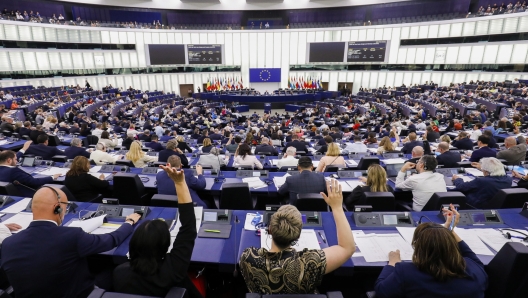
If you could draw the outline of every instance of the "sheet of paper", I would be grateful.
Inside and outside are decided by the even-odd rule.
[[[37,173],[41,175],[52,176],[56,174],[60,174],[62,176],[66,175],[66,174],[69,170],[69,168],[62,168],[52,167],[50,168],[39,172]]]
[[[248,178],[244,178],[241,180],[245,183],[248,183],[249,188],[258,188],[268,186],[258,177],[250,177]]]
[[[2,221],[3,224],[15,223],[21,226],[23,228],[17,231],[13,231],[12,233],[17,233],[21,231],[26,229],[32,221],[33,219],[33,214],[31,213],[22,212],[17,214],[16,214],[10,218]]]
[[[377,153],[377,148],[368,148],[367,150],[372,153]]]
[[[475,254],[480,255],[486,255],[493,256],[494,254],[481,240],[477,234],[478,233],[475,233],[473,229],[470,230],[457,228],[455,231],[464,242],[472,249]]]
[[[281,187],[285,182],[287,177],[291,176],[290,174],[286,173],[284,176],[280,177],[274,177],[273,180],[274,183],[277,188]]]
[[[102,167],[103,166],[95,166],[91,168],[90,168],[89,172],[91,173],[95,173],[100,171]]]
[[[247,213],[244,225],[244,229],[247,230],[254,231],[256,230],[255,225],[252,224],[252,222],[256,215],[255,213]],[[261,214],[261,219],[259,223],[262,222],[262,216]]]
[[[99,178],[101,174],[104,175],[105,179],[106,179],[111,175],[113,174],[111,173],[94,173],[91,172],[87,173],[97,178]]]
[[[473,168],[465,168],[465,172],[472,175],[473,176],[478,177],[482,177],[484,176],[483,172],[480,171],[480,170]]]
[[[201,206],[197,207],[194,207],[194,211],[196,220],[196,230],[199,231],[201,224],[202,221],[203,207]],[[171,236],[175,237],[178,233],[181,226],[181,224],[179,216],[178,217],[176,223],[172,230],[170,232]],[[214,213],[214,220],[216,220],[216,213],[212,212],[206,212],[205,220],[207,220],[208,216],[211,216],[210,213]]]
[[[348,181],[339,181],[338,179],[338,181],[341,186],[342,193],[343,192],[352,192],[353,188],[346,182]]]
[[[91,234],[98,235],[103,234],[107,234],[113,232],[118,229],[121,225],[122,224],[117,224],[105,223],[98,228],[92,231]]]
[[[1,140],[0,143],[0,145],[4,145],[8,143],[8,141],[6,140]]]
[[[98,228],[103,225],[104,219],[106,215],[107,214],[86,220],[77,220],[72,222],[67,226],[72,227],[78,227],[82,228],[84,232],[88,233],[92,232]]]
[[[351,190],[355,189],[358,186],[364,186],[365,184],[359,180],[349,180],[345,182],[349,185],[349,186]]]
[[[393,158],[391,159],[386,159],[382,160],[384,164],[388,165],[389,164],[404,164],[406,160],[401,158]]]
[[[27,205],[31,202],[31,198],[25,198],[21,200],[10,206],[6,208],[1,211],[3,213],[18,213],[26,209]]]
[[[296,245],[292,246],[294,248],[298,251],[302,251],[304,248],[313,249],[321,249],[317,238],[316,231],[312,229],[302,229],[300,237],[298,241],[297,241]],[[264,229],[261,229],[261,247],[270,250],[271,246],[272,239]]]
[[[272,164],[273,165],[277,166],[279,161],[279,159],[271,159],[270,161]]]
[[[397,227],[397,229],[401,236],[410,244],[412,244],[412,241],[416,227]]]
[[[320,161],[312,161],[312,163],[315,169],[316,168],[317,168]]]
[[[494,250],[498,252],[502,247],[505,244],[509,242],[513,242],[511,240],[504,237],[500,231],[493,229],[472,229],[473,233],[474,231],[482,241],[489,246]]]
[[[348,159],[350,160],[346,160],[345,162],[348,166],[352,166],[353,167],[358,165],[358,163],[354,160]]]
[[[473,177],[465,176],[458,176],[465,182],[469,182],[474,180],[474,179]]]
[[[363,254],[366,261],[369,262],[388,262],[388,255],[390,251],[400,250],[401,260],[412,260],[413,249],[410,244],[405,241],[399,234],[367,234],[365,235],[359,235],[355,236],[355,243]]]

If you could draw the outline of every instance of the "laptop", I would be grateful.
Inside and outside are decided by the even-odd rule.
[[[453,185],[452,176],[454,175],[463,174],[464,172],[463,168],[439,168],[435,170],[436,172],[441,174],[444,175],[444,179],[446,184],[446,186],[455,186]]]

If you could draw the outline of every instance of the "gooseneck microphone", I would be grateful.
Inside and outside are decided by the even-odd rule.
[[[23,184],[16,180],[15,181],[14,179],[13,184],[18,186],[19,185],[31,190],[35,192],[38,190],[35,189],[30,187]]]

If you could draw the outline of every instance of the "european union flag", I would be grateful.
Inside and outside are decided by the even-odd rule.
[[[281,69],[279,68],[251,68],[249,72],[250,76],[250,82],[281,82]]]

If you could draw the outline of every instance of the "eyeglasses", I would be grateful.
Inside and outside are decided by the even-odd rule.
[[[67,205],[66,209],[66,213],[68,213],[71,208],[71,206],[74,204],[71,202],[65,202],[59,201],[60,204],[64,204]]]

